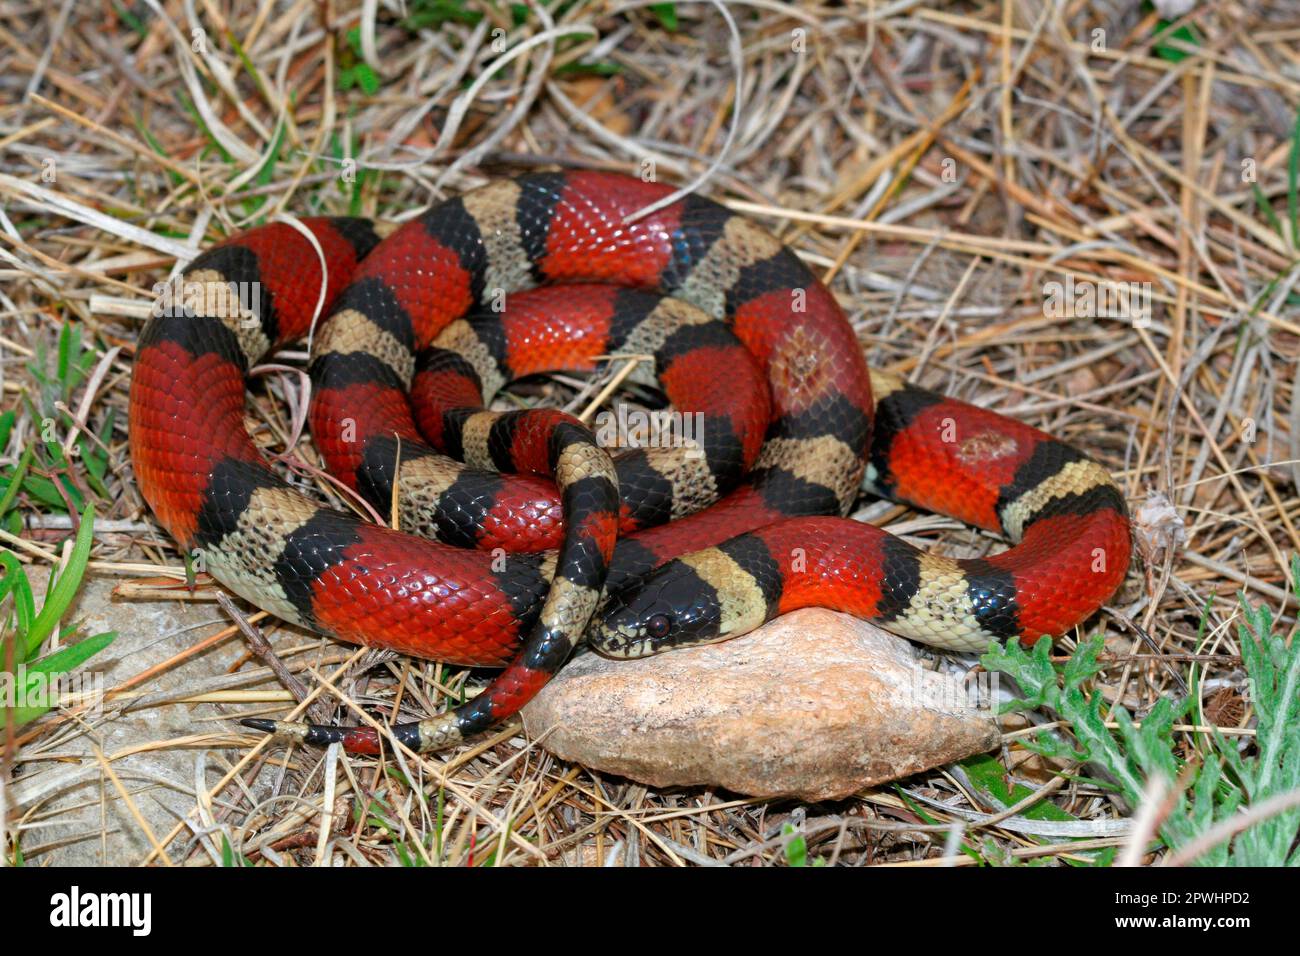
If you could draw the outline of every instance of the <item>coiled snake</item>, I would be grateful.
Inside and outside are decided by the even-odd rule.
[[[1103,468],[1073,448],[1023,424],[867,369],[855,333],[830,293],[791,252],[758,226],[709,200],[691,196],[630,223],[623,220],[670,192],[665,186],[607,173],[570,171],[494,182],[429,209],[380,241],[371,222],[357,219],[303,219],[312,239],[285,222],[255,228],[200,255],[184,272],[186,298],[151,318],[139,340],[130,397],[130,442],[136,480],[159,520],[184,549],[201,549],[208,572],[230,590],[284,620],[348,641],[463,665],[506,665],[484,692],[441,716],[393,728],[396,738],[421,751],[448,746],[519,710],[557,670],[583,635],[605,653],[629,656],[740,634],[787,610],[812,604],[845,610],[915,641],[970,650],[1000,639],[1060,635],[1092,613],[1116,590],[1129,564],[1130,535],[1124,499]],[[582,423],[556,410],[485,411],[485,400],[510,379],[547,370],[591,370],[601,356],[618,352],[654,357],[635,376],[646,383],[652,370],[677,409],[703,422],[693,435],[610,457]],[[244,425],[246,375],[269,351],[306,335],[319,308],[310,358],[312,437],[333,476],[400,521],[396,531],[322,505],[268,467]],[[1014,546],[987,559],[957,560],[927,554],[871,526],[842,518],[864,484],[869,490],[1003,534]],[[248,725],[366,753],[379,749],[373,729],[316,727],[251,719]]]

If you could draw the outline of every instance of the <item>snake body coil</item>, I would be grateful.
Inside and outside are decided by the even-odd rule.
[[[198,257],[184,272],[185,288],[202,291],[152,318],[139,339],[130,402],[130,448],[139,487],[163,525],[185,549],[201,549],[208,571],[232,591],[281,618],[347,641],[458,664],[507,666],[475,700],[428,721],[393,728],[398,739],[420,750],[446,747],[520,709],[558,668],[584,633],[604,653],[630,656],[739,634],[791,608],[815,603],[856,613],[902,635],[944,647],[977,649],[996,639],[1059,635],[1095,611],[1122,581],[1130,555],[1124,499],[1100,465],[1040,431],[867,369],[854,332],[831,295],[786,248],[754,224],[705,199],[689,197],[629,224],[624,218],[666,195],[668,188],[612,174],[576,172],[498,181],[432,208],[380,241],[370,223],[355,219],[304,219],[311,240],[288,224],[271,224],[232,238]],[[601,355],[619,351],[653,356],[653,373],[678,408],[701,413],[704,424],[688,449],[635,449],[612,460],[579,421],[553,410],[493,413],[482,406],[506,380],[548,369],[590,370]],[[244,426],[245,376],[269,351],[306,335],[319,307],[311,354],[313,438],[333,476],[400,521],[400,532],[321,506],[268,468]],[[871,490],[1003,534],[1018,545],[988,559],[956,560],[928,555],[872,527],[842,519],[864,481]],[[380,746],[375,731],[250,721],[250,725],[369,752]],[[230,283],[254,293],[230,309]]]

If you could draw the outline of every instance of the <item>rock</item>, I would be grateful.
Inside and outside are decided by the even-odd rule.
[[[905,640],[843,614],[812,608],[790,613],[739,639],[638,660],[616,661],[588,653],[570,662],[523,712],[525,729],[561,758],[658,787],[707,784],[754,796],[793,796],[810,800],[837,799],[877,784],[992,749],[1000,738],[990,712],[979,708],[957,678],[920,667],[914,647]]]

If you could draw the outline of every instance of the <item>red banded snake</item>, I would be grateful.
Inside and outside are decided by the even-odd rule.
[[[781,613],[812,604],[845,610],[907,637],[947,648],[978,649],[998,639],[1058,636],[1091,615],[1117,588],[1129,566],[1130,536],[1125,500],[1103,468],[1070,446],[1018,422],[867,369],[857,337],[832,295],[791,252],[758,226],[709,200],[690,196],[633,222],[625,219],[669,193],[668,187],[608,173],[570,172],[500,180],[432,207],[380,241],[371,222],[337,217],[302,220],[312,239],[285,222],[262,226],[217,244],[185,268],[183,301],[157,311],[139,338],[130,399],[130,443],[136,481],[163,526],[226,587],[271,614],[343,640],[456,664],[508,666],[480,695],[438,717],[392,728],[397,740],[423,751],[449,746],[515,712],[538,691],[583,637],[607,654],[629,656],[741,634]],[[580,421],[552,409],[487,413],[483,401],[510,379],[546,370],[591,370],[601,354],[647,353],[669,398],[705,419],[694,454],[629,451],[613,462]],[[244,427],[246,375],[271,350],[307,335],[319,308],[310,357],[312,436],[331,473],[386,514],[395,505],[401,531],[326,507],[268,466]],[[1005,535],[1014,546],[987,559],[956,560],[925,553],[871,526],[842,518],[862,488]],[[379,749],[376,731],[248,720],[253,727],[365,753]]]

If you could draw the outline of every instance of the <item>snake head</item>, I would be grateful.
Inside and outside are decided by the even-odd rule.
[[[649,656],[675,647],[712,642],[723,638],[723,613],[715,591],[701,578],[690,564],[680,559],[667,563],[644,578],[612,594],[588,634],[588,644],[602,655],[619,658],[633,658]]]

